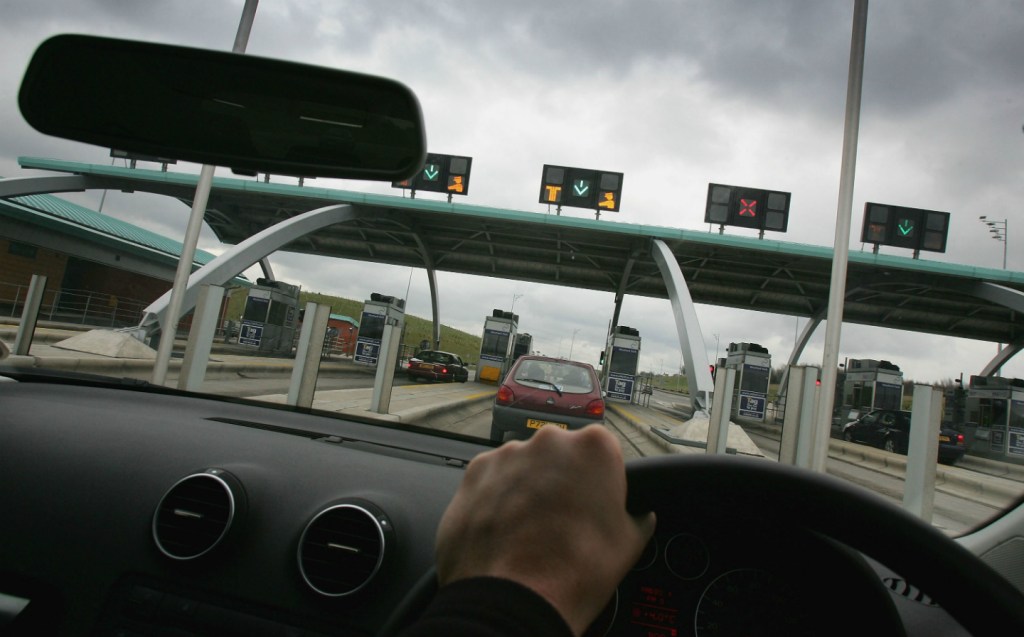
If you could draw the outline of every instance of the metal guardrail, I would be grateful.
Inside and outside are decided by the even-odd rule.
[[[138,326],[150,302],[101,292],[68,288],[44,289],[38,320],[97,328],[129,328]],[[0,318],[21,319],[29,291],[29,285],[0,282]],[[191,323],[191,311],[178,322],[176,332],[178,336],[188,333]],[[217,328],[215,338],[222,339],[231,333],[224,324]]]
[[[39,316],[40,320],[103,327],[126,327],[138,325],[144,310],[149,304],[140,300],[85,290],[58,288],[44,290]],[[12,318],[20,317],[23,312],[29,289],[27,285],[0,282],[0,314]]]

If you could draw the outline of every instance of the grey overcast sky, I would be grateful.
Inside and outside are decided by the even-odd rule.
[[[833,246],[854,0],[595,0],[584,2],[522,0],[260,1],[247,53],[384,75],[400,80],[418,93],[424,111],[430,151],[473,156],[472,192],[463,202],[547,214],[536,200],[543,163],[579,166],[625,173],[621,212],[602,215],[602,220],[701,230],[708,182],[738,184],[792,192],[789,232],[768,238],[829,247]],[[1008,269],[1024,268],[1021,206],[1024,194],[1024,3],[1020,0],[876,0],[869,7],[861,124],[850,250],[867,249],[858,242],[865,200],[951,212],[948,252],[921,254],[921,259],[1001,269],[1004,248],[978,219],[979,214],[1009,221]],[[109,164],[108,151],[44,137],[29,128],[16,110],[16,96],[22,72],[36,45],[56,33],[78,32],[230,50],[244,3],[238,0],[2,0],[3,63],[0,67],[0,177],[27,176],[16,157],[28,155]],[[442,322],[476,334],[492,308],[514,309],[540,352],[596,362],[613,309],[613,295],[440,273]],[[932,383],[978,372],[995,353],[997,345],[846,325],[839,358],[883,358],[899,364],[908,379]],[[271,256],[277,277],[313,291],[361,299],[375,291],[407,298],[409,313],[429,318],[429,293],[423,271],[279,254]],[[775,366],[784,365],[805,320],[698,306],[709,360],[732,342],[757,342],[769,348]],[[668,301],[627,297],[619,323],[639,329],[643,340],[642,370],[673,372],[681,359]],[[181,240],[189,212],[185,206],[149,195],[108,193],[102,212]],[[397,195],[389,184],[320,181],[316,185]],[[800,359],[802,364],[821,365],[823,326]],[[205,229],[199,246],[214,253],[226,249]],[[95,209],[100,192],[67,196]],[[1003,374],[1024,378],[1024,361],[1011,361]],[[591,211],[564,209],[562,214],[590,218]],[[882,253],[910,256],[909,252],[882,246]],[[750,235],[752,231],[727,227],[728,234]]]

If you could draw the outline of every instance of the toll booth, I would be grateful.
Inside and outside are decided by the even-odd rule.
[[[516,340],[518,327],[518,315],[498,309],[494,309],[491,316],[485,317],[478,366],[477,377],[478,381],[499,383],[503,378],[514,360],[513,353],[513,347]]]
[[[365,301],[358,330],[353,359],[355,363],[376,367],[379,357],[385,326],[390,324],[404,329],[404,314],[405,300],[377,293],[372,293],[370,299]]]
[[[518,333],[515,338],[513,348],[512,360],[513,362],[519,358],[519,357],[530,353],[532,349],[532,336],[528,333]]]
[[[1024,380],[1012,378],[979,376],[971,376],[966,397],[966,421],[963,432],[968,446],[968,453],[989,458],[1024,464]]]
[[[294,344],[298,316],[299,294],[299,286],[263,278],[258,278],[255,286],[249,289],[239,329],[238,344],[254,348],[261,354],[280,355],[290,355]]]
[[[836,409],[833,417],[842,424],[874,409],[901,409],[903,401],[903,375],[898,366],[886,360],[860,359],[848,359],[844,372],[839,374],[837,384]]]
[[[764,422],[771,371],[771,359],[767,348],[755,343],[730,343],[725,360],[725,366],[736,370],[736,381],[734,386],[731,413],[732,417],[760,422]]]
[[[625,326],[615,326],[609,335],[606,343],[604,367],[605,373],[605,390],[607,398],[632,402],[636,382],[641,346],[641,338],[637,329]]]

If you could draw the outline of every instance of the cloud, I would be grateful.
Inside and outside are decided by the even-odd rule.
[[[826,246],[834,245],[853,3],[800,0],[755,3],[747,0],[595,0],[584,5],[535,0],[462,2],[410,0],[370,3],[347,0],[264,0],[257,11],[247,53],[380,74],[398,79],[414,89],[423,105],[431,151],[473,156],[470,195],[458,202],[548,214],[538,197],[541,168],[546,162],[625,173],[621,212],[601,215],[607,221],[718,231],[702,223],[708,182],[744,185],[793,192],[789,231],[772,239]],[[922,259],[999,268],[1002,245],[993,242],[977,215],[1014,219],[1023,159],[1024,14],[1014,0],[991,0],[983,9],[955,0],[910,0],[870,5],[850,248],[859,251],[861,212],[866,200],[951,212],[948,252],[921,254]],[[244,1],[165,0],[149,2],[64,0],[45,3],[21,2],[7,8],[0,29],[8,62],[0,71],[0,176],[24,176],[15,158],[30,155],[109,164],[108,151],[43,137],[26,126],[14,106],[21,73],[37,43],[58,32],[86,32],[230,50]],[[612,295],[518,282],[438,273],[442,322],[475,334],[491,309],[514,307],[541,350],[597,360],[614,307]],[[892,360],[917,380],[936,380],[979,371],[994,354],[996,346],[845,325],[841,355]],[[278,277],[310,290],[360,299],[375,291],[408,297],[410,314],[430,316],[429,294],[423,270],[381,266],[277,253],[270,258]],[[775,366],[786,363],[801,319],[698,306],[709,358],[732,342],[756,342],[770,348]],[[626,296],[619,323],[638,328],[644,341],[640,364],[648,369],[675,368],[679,361],[678,337],[669,302]],[[103,211],[173,238],[183,237],[189,207],[154,197],[108,193]],[[317,186],[399,195],[388,183],[319,180]],[[811,340],[799,363],[821,364],[821,333]],[[83,193],[68,197],[95,207],[101,194]],[[207,228],[199,247],[222,251]],[[565,209],[561,214],[592,219],[592,211]],[[1024,376],[1024,366],[1014,361],[1006,373]],[[1009,268],[1024,267],[1011,250]],[[752,235],[748,230],[727,228],[728,234]]]

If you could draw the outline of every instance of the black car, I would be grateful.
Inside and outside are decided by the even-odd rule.
[[[413,380],[424,379],[430,381],[457,382],[466,382],[468,378],[468,370],[465,364],[457,354],[442,351],[430,350],[425,350],[419,352],[410,359],[406,372],[409,378]]]
[[[881,409],[872,411],[845,425],[842,434],[844,440],[870,445],[890,452],[907,455],[911,417],[911,412],[904,410],[889,410]],[[962,458],[966,450],[965,440],[963,434],[946,426],[940,429],[938,459],[940,463],[952,465]]]

